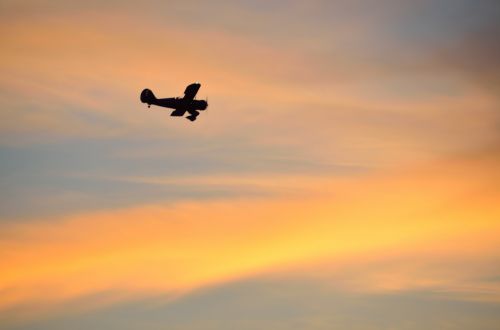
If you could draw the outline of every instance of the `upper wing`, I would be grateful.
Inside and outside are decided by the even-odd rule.
[[[194,83],[187,86],[184,93],[184,99],[193,100],[195,97],[198,91],[201,86],[202,85],[198,83]]]

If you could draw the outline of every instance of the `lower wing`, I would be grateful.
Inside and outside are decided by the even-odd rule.
[[[171,116],[182,116],[184,115],[186,111],[185,109],[178,108],[174,110],[171,114]]]

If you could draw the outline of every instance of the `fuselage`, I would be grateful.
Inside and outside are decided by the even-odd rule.
[[[207,101],[194,99],[198,90],[202,86],[198,83],[194,83],[187,86],[183,97],[166,98],[160,99],[156,98],[152,91],[149,89],[145,89],[141,92],[140,99],[142,102],[148,104],[148,106],[153,105],[174,109],[174,111],[169,115],[174,116],[183,116],[187,111],[190,115],[185,118],[194,121],[199,114],[199,110],[203,110],[207,109],[208,105]]]
[[[177,97],[173,98],[169,98],[157,99],[152,96],[147,95],[142,98],[144,103],[165,107],[175,109],[182,109],[187,111],[200,110],[205,110],[209,104],[204,100],[185,100],[187,99]]]
[[[204,110],[207,108],[208,104],[205,100],[187,100],[184,98],[172,98],[166,100],[172,100],[166,102],[169,103],[173,105],[172,108],[179,109],[184,109],[187,111],[200,110]],[[163,100],[158,100],[161,101]]]

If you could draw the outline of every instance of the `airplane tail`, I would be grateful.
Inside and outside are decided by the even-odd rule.
[[[157,99],[153,93],[150,89],[144,89],[141,93],[140,98],[141,102],[146,103],[149,105],[154,103]]]

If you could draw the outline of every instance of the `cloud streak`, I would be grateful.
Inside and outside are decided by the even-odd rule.
[[[461,268],[471,259],[483,266],[498,257],[496,239],[498,232],[498,176],[494,171],[498,163],[498,157],[482,156],[472,160],[453,161],[405,174],[352,181],[307,182],[318,191],[309,198],[277,197],[272,199],[187,203],[164,207],[159,204],[115,211],[80,214],[37,223],[2,225],[2,252],[2,311],[27,303],[42,306],[61,303],[100,292],[117,291],[133,296],[161,292],[177,294],[197,288],[264,273],[278,273],[286,269],[307,269],[306,273],[315,274],[318,268],[314,264],[326,259],[332,267],[331,277],[342,290],[368,292],[423,289],[433,290],[440,294],[448,291],[457,293],[464,299],[484,299],[497,301],[498,286],[481,285],[480,279],[498,275],[498,269],[480,266],[472,273]],[[443,274],[434,266],[439,260],[429,255],[434,254],[448,260],[442,264]],[[377,260],[385,259],[390,261],[384,267]]]
[[[137,299],[168,306],[171,315],[157,318],[157,328],[201,328],[199,319],[176,316],[174,310],[187,314],[201,304],[233,311],[244,323],[231,315],[203,324],[203,328],[277,328],[345,328],[354,310],[370,319],[354,318],[360,328],[459,328],[490,327],[497,319],[489,312],[499,305],[498,235],[499,231],[499,121],[497,83],[499,7],[496,1],[344,1],[214,1],[209,4],[190,1],[102,2],[52,1],[0,2],[2,50],[0,65],[0,270],[0,327],[56,329],[70,319],[85,327],[134,328],[152,314],[134,305]],[[185,84],[198,80],[204,84],[199,97],[209,96],[210,107],[197,123],[174,119],[160,109],[148,111],[137,99],[140,89],[150,87],[160,96],[181,95]],[[411,324],[387,311],[400,310],[425,311],[427,323]],[[256,313],[263,323],[241,316],[256,306],[269,306],[270,313]],[[383,323],[370,306],[386,314],[395,323]],[[334,305],[340,312],[335,316],[321,304]],[[341,296],[353,309],[342,310],[342,304]],[[289,298],[271,287],[283,288]],[[124,325],[127,315],[138,316]],[[464,322],[452,323],[466,314]]]

